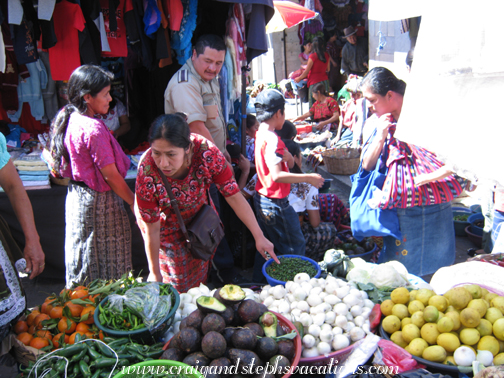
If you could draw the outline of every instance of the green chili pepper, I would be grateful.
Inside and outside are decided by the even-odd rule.
[[[115,358],[102,358],[104,359],[97,360],[91,363],[89,367],[93,367],[97,369],[110,367],[115,365],[117,361]]]
[[[91,371],[88,364],[83,360],[80,360],[79,363],[79,368],[81,372],[84,376],[84,377],[88,377],[91,375]]]
[[[59,356],[68,357],[74,356],[76,354],[81,352],[85,347],[82,342],[81,344],[76,344],[62,348],[56,351],[55,354]]]
[[[99,342],[96,342],[96,345],[101,354],[105,356],[110,358],[114,357],[114,355],[111,349],[105,345]]]

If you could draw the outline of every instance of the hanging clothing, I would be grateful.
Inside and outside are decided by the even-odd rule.
[[[12,51],[7,46],[5,50],[6,58],[6,68],[4,73],[0,73],[0,80],[1,98],[3,109],[7,112],[14,112],[18,110],[19,105],[17,93],[17,87],[19,83],[19,78],[24,79],[28,78],[30,74],[26,65],[18,65],[14,51]]]
[[[40,59],[36,61],[38,62],[30,63],[26,65],[31,76],[24,80],[21,80],[17,89],[18,93],[19,108],[17,112],[9,117],[12,122],[18,122],[21,115],[22,107],[23,109],[22,103],[26,102],[30,104],[31,113],[36,120],[41,121],[44,115],[44,103],[41,90],[46,88],[48,79],[46,70]]]
[[[124,14],[124,18],[127,32],[131,48],[140,58],[143,66],[149,70],[153,69],[153,55],[151,47],[151,41],[145,34],[142,27],[143,23],[142,19],[144,14],[143,1],[141,0],[131,0],[133,5],[133,11]]]
[[[56,85],[55,81],[52,78],[49,61],[49,56],[48,52],[40,51],[39,53],[40,59],[46,69],[47,75],[47,84],[45,88],[41,88],[41,91],[44,104],[45,116],[49,124],[57,113],[59,108],[58,103]]]
[[[162,0],[157,0],[158,7],[160,12],[161,20],[161,24],[157,32],[156,39],[156,59],[159,59],[159,67],[162,68],[172,64],[171,51],[171,45],[168,30],[169,22],[165,14],[162,4]]]
[[[117,29],[115,31],[111,31],[110,26],[109,0],[100,0],[101,9],[103,14],[106,33],[107,38],[110,49],[110,52],[102,51],[101,55],[104,57],[127,57],[127,40],[125,20],[125,14],[133,10],[133,4],[131,0],[120,0],[120,1],[115,13],[117,25]]]
[[[87,0],[80,5],[85,19],[85,27],[83,31],[79,33],[79,46],[81,61],[84,64],[100,65],[101,59],[101,39],[99,27],[99,23],[95,22],[99,17],[101,9],[99,0]]]
[[[157,5],[156,0],[144,0],[144,18],[143,16],[144,30],[145,34],[150,38],[153,38],[153,36],[157,31],[160,25],[161,21],[161,17],[159,9]]]
[[[180,29],[179,31],[172,31],[171,39],[172,47],[177,54],[177,61],[182,65],[192,56],[192,47],[191,40],[196,27],[197,15],[197,10],[198,0],[182,0],[184,11],[183,17]]]
[[[179,31],[181,26],[184,11],[182,1],[180,0],[163,0],[163,8],[165,13],[169,18],[169,29],[173,31]]]
[[[55,46],[49,49],[49,56],[52,75],[54,80],[68,80],[72,72],[81,65],[79,47],[79,39],[78,32],[84,30],[85,26],[85,20],[81,8],[76,4],[71,3],[67,0],[63,0],[56,4],[53,16],[54,17],[55,31],[58,42]]]

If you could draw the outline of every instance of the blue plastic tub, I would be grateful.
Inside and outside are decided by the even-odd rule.
[[[270,259],[264,263],[262,268],[262,272],[270,286],[282,285],[285,286],[286,282],[277,280],[273,278],[267,274],[266,269],[270,264],[275,263],[273,259]],[[317,272],[313,278],[319,278],[321,273],[321,269],[317,262],[307,257],[299,255],[280,255],[278,257],[280,261],[285,258],[299,258],[303,260],[308,261],[317,269]]]
[[[477,204],[475,204],[470,206],[470,210],[474,213],[480,213],[482,212],[481,205]]]
[[[457,236],[467,236],[466,231],[465,233],[465,228],[470,225],[469,221],[460,221],[454,220],[454,224],[455,234]],[[471,215],[472,213],[470,209],[459,207],[452,207],[453,215],[454,217],[458,215]]]
[[[470,230],[472,233],[476,235],[481,236],[483,235],[483,228],[481,227],[475,226],[474,223],[479,220],[484,220],[484,217],[482,213],[476,213],[470,216],[469,215],[468,221],[470,224]]]
[[[352,259],[357,257],[361,258],[367,262],[370,262],[373,255],[378,249],[378,247],[375,242],[373,249],[369,251],[362,254],[352,255],[347,256]]]

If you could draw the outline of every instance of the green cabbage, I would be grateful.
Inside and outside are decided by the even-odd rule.
[[[373,283],[377,288],[388,287],[394,287],[394,288],[408,285],[408,281],[404,278],[401,275],[391,264],[380,264],[375,267],[371,274],[369,282]]]

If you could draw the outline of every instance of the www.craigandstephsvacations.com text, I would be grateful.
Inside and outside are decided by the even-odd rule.
[[[203,366],[199,367],[177,366],[123,366],[121,372],[126,375],[135,374],[135,376],[147,375],[156,377],[158,376],[166,378],[179,377],[183,374],[188,376],[191,375],[191,371],[197,370],[204,376],[215,374],[221,375],[244,374],[270,374],[278,376],[289,373],[294,374],[308,375],[319,374],[337,374],[344,366],[338,366],[338,360],[331,359],[329,365],[319,366],[299,366],[291,367],[279,366],[278,364],[272,365],[268,363],[264,366],[256,366],[253,361],[248,365],[240,364],[239,358],[235,365],[227,366]],[[369,366],[365,371],[363,367],[358,367],[354,373],[357,374],[388,374],[395,375],[399,373],[398,367],[377,366],[370,368],[374,370],[371,372]]]

